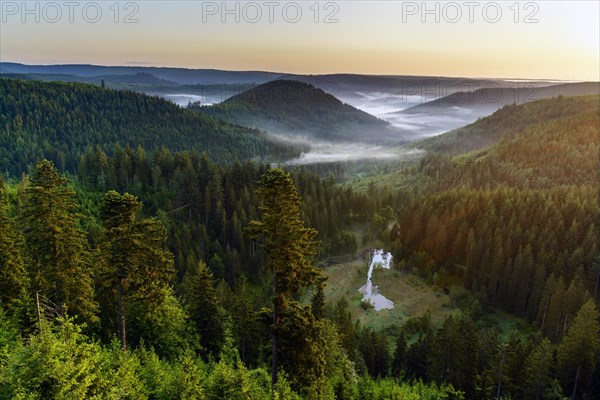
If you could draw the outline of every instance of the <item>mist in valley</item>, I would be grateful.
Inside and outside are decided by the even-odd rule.
[[[452,106],[442,110],[412,108],[437,99],[431,94],[404,94],[397,91],[384,91],[375,89],[362,91],[356,90],[337,93],[337,97],[343,102],[388,122],[391,129],[382,130],[380,135],[374,135],[370,138],[368,134],[359,139],[360,143],[347,141],[326,141],[318,139],[309,134],[303,135],[278,132],[268,129],[270,137],[279,141],[295,145],[302,149],[302,153],[299,157],[287,161],[284,165],[304,165],[326,163],[366,161],[412,160],[421,156],[426,152],[413,149],[406,150],[400,145],[439,135],[474,122],[479,118],[489,115],[495,111],[494,107],[485,108]],[[182,107],[187,107],[189,103],[199,102],[203,105],[217,104],[225,100],[222,95],[216,96],[180,93],[171,93],[160,95]],[[387,135],[388,141],[381,141]]]

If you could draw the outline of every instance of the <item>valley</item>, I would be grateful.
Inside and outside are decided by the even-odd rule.
[[[328,1],[34,1],[0,1],[0,400],[600,400],[600,1]]]
[[[251,73],[184,72],[157,71],[151,76],[100,68],[102,73],[67,82],[46,82],[58,76],[1,74],[0,83],[1,238],[0,343],[8,350],[0,355],[0,397],[42,390],[22,378],[21,360],[30,350],[63,364],[63,351],[48,352],[36,342],[67,343],[88,363],[90,376],[105,378],[114,371],[124,377],[120,384],[146,388],[135,393],[181,390],[174,382],[193,380],[214,399],[222,398],[220,378],[230,375],[254,384],[251,398],[273,398],[276,392],[267,374],[273,342],[286,357],[279,359],[286,391],[310,398],[364,399],[372,388],[462,399],[491,399],[502,379],[506,398],[530,398],[539,388],[565,393],[576,384],[582,399],[598,389],[595,341],[599,279],[597,233],[600,121],[598,83],[542,84],[537,95],[527,101],[486,103],[480,88],[474,91],[474,102],[455,102],[446,96],[430,101],[415,98],[414,86],[444,78],[335,76],[339,98],[313,84],[318,78]],[[212,103],[207,93],[180,90],[224,77],[241,92]],[[86,392],[109,390],[107,385],[81,383]],[[347,395],[318,395],[320,389],[346,391]],[[123,370],[118,357],[127,357],[134,372]],[[92,67],[68,67],[69,71],[88,74]],[[139,93],[165,86],[160,96]],[[14,333],[21,329],[32,341],[24,342]],[[543,379],[530,372],[544,364]],[[31,292],[42,294],[42,303],[32,302]],[[587,375],[581,378],[571,372],[584,367]],[[171,378],[157,383],[157,370]],[[557,354],[542,363],[539,354]]]

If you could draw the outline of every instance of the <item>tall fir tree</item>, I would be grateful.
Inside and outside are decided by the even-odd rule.
[[[14,218],[9,217],[9,205],[7,191],[2,177],[0,174],[0,302],[6,310],[12,313],[14,312],[23,311],[24,302],[27,302],[27,294],[29,287],[29,280],[25,268],[23,253],[23,238],[15,223]]]
[[[302,288],[318,285],[323,281],[321,271],[312,265],[310,257],[315,254],[317,232],[313,229],[305,227],[301,217],[301,198],[291,176],[283,170],[275,168],[264,173],[257,195],[261,202],[262,220],[253,220],[247,230],[247,234],[251,237],[259,240],[267,258],[267,266],[272,275],[272,287],[273,295],[271,317],[272,351],[271,362],[271,378],[274,385],[282,363],[293,382],[300,387],[318,383],[324,377],[324,348],[327,343],[322,343],[319,322],[312,313],[310,306],[304,307],[296,300]]]
[[[120,342],[123,349],[127,348],[126,311],[126,302],[140,302],[148,306],[162,302],[165,298],[166,288],[173,274],[173,256],[165,247],[167,236],[166,229],[163,223],[154,218],[139,219],[138,214],[143,204],[134,196],[127,193],[122,195],[114,191],[110,191],[105,194],[101,207],[102,233],[101,249],[105,260],[105,267],[103,272],[102,283],[108,290],[116,291],[118,315],[117,324]]]
[[[589,381],[590,377],[594,371],[598,361],[597,357],[600,347],[600,335],[599,314],[595,304],[592,300],[588,300],[580,309],[574,319],[566,334],[563,338],[558,348],[557,356],[560,370],[565,388],[565,392],[570,391],[573,399],[578,398],[578,394]]]
[[[34,173],[26,190],[27,203],[23,215],[24,232],[32,262],[30,274],[32,282],[32,289],[55,304],[59,315],[64,315],[63,306],[67,306],[70,315],[77,315],[82,321],[97,322],[97,307],[93,285],[89,246],[85,234],[80,225],[81,216],[78,212],[79,206],[75,191],[69,186],[66,178],[62,177],[51,161],[44,160],[37,163]]]
[[[190,318],[195,324],[201,336],[200,339],[201,344],[207,355],[217,358],[219,356],[225,340],[225,336],[222,311],[218,301],[213,275],[203,262],[199,262],[189,268],[183,280],[182,287],[183,285],[184,300],[187,305]]]

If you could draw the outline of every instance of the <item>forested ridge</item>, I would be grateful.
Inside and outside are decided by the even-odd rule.
[[[294,181],[286,172],[250,163],[222,167],[212,163],[204,156],[171,153],[172,173],[180,177],[187,165],[190,181],[168,180],[169,153],[163,153],[161,181],[141,187],[139,177],[120,181],[109,172],[118,170],[116,158],[107,158],[106,185],[123,185],[147,198],[152,192],[155,203],[148,207],[167,206],[167,210],[145,211],[139,198],[111,190],[102,193],[83,168],[77,181],[61,176],[50,161],[37,162],[32,176],[8,187],[2,182],[2,201],[0,254],[2,262],[0,397],[59,398],[262,398],[352,398],[402,396],[463,398],[461,393],[443,384],[377,379],[358,373],[343,344],[333,315],[346,318],[343,309],[327,311],[323,302],[319,270],[307,258],[299,266],[298,275],[280,265],[277,274],[263,267],[262,228],[246,235],[243,228],[253,225],[236,223],[236,211],[268,229],[283,226],[270,224],[268,194],[259,204],[254,196],[269,188],[296,203],[290,229],[301,227],[300,213],[313,219],[323,232],[337,232],[353,220],[360,220],[364,214],[348,215],[349,221],[332,221],[322,217],[316,206],[301,208]],[[349,200],[348,209],[362,209],[366,199],[313,176],[300,173],[295,178],[307,198]],[[190,199],[176,198],[188,190],[177,185],[208,179],[201,196],[206,202],[178,205]],[[277,300],[278,326],[270,325],[267,315],[271,302],[271,284],[277,275],[279,290],[289,293]],[[266,366],[270,362],[271,332],[279,332],[278,349],[282,352],[281,361],[270,378]],[[290,235],[279,235],[276,228],[272,236],[281,247],[269,245],[263,251],[284,254]],[[284,259],[310,250],[313,245],[291,245]],[[265,177],[275,172],[284,177],[284,191]],[[307,304],[296,299],[302,292],[313,299]],[[302,227],[310,241],[316,231]],[[87,152],[86,169],[94,156],[98,153]],[[357,248],[352,234],[349,242],[340,245]],[[137,157],[133,173],[140,174],[140,161]],[[276,212],[287,215],[287,206]],[[197,173],[190,167],[197,161]],[[262,203],[268,208],[255,208]]]
[[[81,154],[90,146],[98,145],[107,152],[111,152],[116,144],[136,147],[141,144],[149,153],[166,147],[173,151],[190,150],[205,151],[217,162],[232,162],[237,159],[270,158],[285,158],[298,154],[299,150],[268,139],[258,130],[233,125],[183,109],[163,99],[130,92],[105,89],[96,86],[76,83],[42,82],[32,82],[10,79],[0,79],[0,169],[17,175],[30,165],[44,158],[51,160],[63,171],[75,171]]]
[[[559,96],[554,98],[541,100],[529,103],[516,105],[517,104],[506,105],[492,115],[480,119],[474,123],[447,133],[414,143],[412,146],[438,153],[447,154],[453,156],[477,150],[497,143],[501,138],[510,139],[528,127],[538,124],[560,119],[564,117],[592,113],[598,109],[598,96],[583,96],[567,97]]]
[[[600,392],[600,349],[596,285],[600,270],[597,255],[599,117],[596,98],[556,98],[526,114],[516,106],[513,124],[524,127],[483,150],[458,157],[431,154],[403,173],[418,176],[423,185],[411,191],[372,187],[362,192],[298,169],[288,172],[252,161],[214,162],[206,153],[167,148],[151,149],[128,143],[86,146],[79,152],[70,173],[60,173],[52,161],[39,161],[0,181],[0,398],[395,399],[530,399],[596,398]],[[333,304],[324,296],[325,281],[318,263],[332,256],[351,254],[374,243],[392,249],[397,269],[420,275],[433,285],[449,290],[458,310],[437,326],[429,314],[407,317],[402,324],[377,331],[353,319],[346,299]],[[531,327],[502,338],[496,325],[487,315],[496,306],[528,319]],[[561,102],[569,112],[558,118],[539,117],[545,110],[557,109],[552,102]]]
[[[307,83],[290,80],[276,80],[255,87],[232,97],[219,104],[197,108],[199,112],[227,121],[248,126],[256,127],[278,133],[293,133],[307,135],[313,135],[319,138],[347,140],[377,136],[377,132],[385,129],[388,123],[342,102],[326,92]]]
[[[497,144],[476,152],[452,158],[438,154],[429,155],[411,172],[425,176],[427,190],[399,208],[398,223],[392,230],[390,239],[396,243],[396,254],[403,258],[403,267],[441,286],[450,286],[458,276],[464,287],[482,296],[479,301],[488,301],[529,320],[540,333],[554,343],[565,341],[580,309],[587,303],[593,304],[599,298],[600,260],[598,248],[600,125],[599,97],[556,98],[519,106],[506,107],[490,117],[475,124],[471,130],[477,134],[496,136]],[[598,343],[598,330],[588,331],[590,343]],[[578,373],[567,380],[571,386],[582,377]],[[598,361],[598,348],[588,355]],[[458,135],[453,132],[448,134],[451,144]],[[476,303],[470,305],[472,312],[478,313]],[[589,382],[599,379],[588,373]],[[436,141],[441,144],[447,139],[442,136]],[[462,134],[469,138],[467,126]],[[560,372],[560,347],[557,366]],[[576,386],[571,394],[577,399]]]

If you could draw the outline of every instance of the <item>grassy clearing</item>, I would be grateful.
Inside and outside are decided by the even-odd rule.
[[[435,325],[439,325],[448,315],[459,311],[450,296],[444,293],[442,289],[427,284],[423,279],[416,276],[395,270],[375,269],[373,276],[373,284],[378,286],[379,293],[391,300],[394,304],[394,309],[377,311],[370,309],[365,311],[361,306],[362,294],[357,291],[366,281],[368,266],[368,262],[359,258],[351,261],[330,266],[325,269],[325,274],[328,278],[325,294],[327,301],[333,304],[345,297],[349,304],[349,309],[354,320],[359,319],[362,325],[380,331],[393,326],[401,326],[408,318],[421,316],[430,311]],[[531,329],[529,324],[524,320],[502,311],[495,311],[487,316],[498,326],[502,339],[506,341],[514,330],[523,333]]]
[[[335,304],[340,299],[345,297],[349,303],[349,309],[354,319],[359,319],[363,325],[371,327],[377,330],[381,330],[393,325],[400,325],[408,318],[415,316],[421,316],[430,310],[434,322],[440,322],[456,309],[450,306],[450,297],[441,291],[428,285],[421,278],[394,270],[376,269],[373,274],[373,282],[378,288],[380,293],[395,303],[392,310],[382,310],[377,312],[373,310],[365,311],[360,305],[363,295],[357,291],[366,281],[368,267],[367,262],[359,259],[349,262],[331,266],[325,269],[325,273],[328,278],[327,286],[325,292],[327,300]]]

